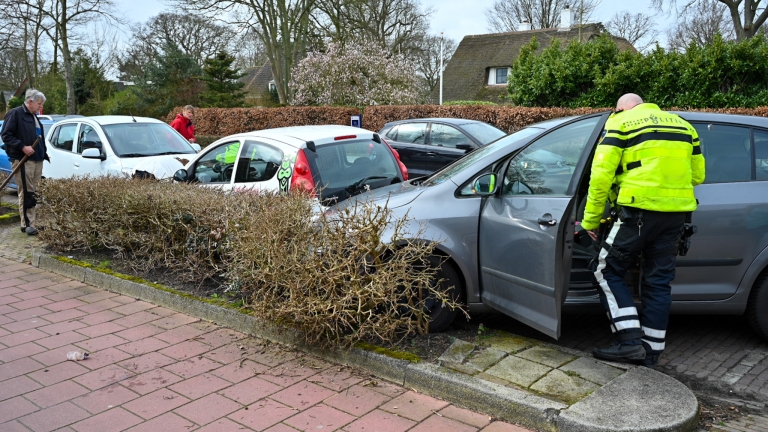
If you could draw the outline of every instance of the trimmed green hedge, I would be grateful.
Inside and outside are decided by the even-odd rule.
[[[521,49],[520,55],[512,65],[508,88],[512,101],[518,105],[532,107],[585,107],[614,106],[620,95],[631,92],[638,94],[646,100],[664,107],[703,108],[755,107],[768,105],[768,44],[765,37],[755,37],[738,42],[726,42],[720,36],[707,46],[690,45],[684,53],[666,51],[659,47],[646,55],[620,50],[607,35],[588,42],[573,41],[564,47],[556,40],[539,54],[534,53],[538,45],[535,39]]]

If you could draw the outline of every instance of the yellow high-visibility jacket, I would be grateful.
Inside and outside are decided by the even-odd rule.
[[[705,177],[705,164],[696,130],[678,115],[662,111],[656,104],[643,103],[630,110],[612,114],[606,122],[604,134],[597,147],[593,162],[586,208],[581,225],[585,230],[593,230],[599,227],[611,187],[615,184],[619,190],[616,205],[665,212],[689,212],[697,208],[693,187],[703,182]]]

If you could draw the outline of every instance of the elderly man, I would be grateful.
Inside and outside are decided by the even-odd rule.
[[[618,100],[616,111],[606,122],[604,134],[597,147],[592,166],[586,209],[581,225],[595,241],[606,202],[610,199],[618,217],[611,227],[606,227],[594,276],[601,287],[600,300],[608,314],[617,342],[614,346],[593,350],[594,357],[615,361],[636,361],[653,368],[664,348],[671,300],[671,282],[674,278],[678,243],[687,217],[698,207],[693,188],[704,181],[705,165],[696,131],[690,124],[675,114],[662,111],[656,104],[645,103],[637,94],[626,94]],[[627,270],[642,255],[642,314],[638,313],[632,295],[624,281]]]
[[[36,211],[38,184],[41,179],[44,159],[50,161],[46,147],[43,127],[37,117],[46,99],[42,93],[34,89],[30,89],[26,92],[24,105],[11,110],[5,115],[4,122],[0,135],[6,147],[6,151],[14,170],[20,163],[24,156],[28,156],[27,160],[16,173],[14,179],[19,188],[19,212],[21,219],[21,230],[29,235],[37,235],[38,231],[36,227]]]

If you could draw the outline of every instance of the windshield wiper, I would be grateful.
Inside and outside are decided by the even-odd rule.
[[[168,155],[185,154],[191,154],[189,153],[178,151],[167,151],[169,152],[164,152],[153,154],[153,156],[164,155]]]
[[[125,153],[127,154],[122,154],[118,156],[120,157],[143,157],[148,156],[147,154],[137,153]]]
[[[352,196],[362,192],[367,182],[371,180],[382,179],[387,179],[387,176],[368,176],[360,180],[349,186],[344,189],[347,192],[348,196]]]

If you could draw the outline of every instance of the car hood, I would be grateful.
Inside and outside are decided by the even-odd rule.
[[[342,208],[352,206],[359,202],[372,202],[382,207],[385,206],[390,209],[396,209],[410,206],[427,188],[423,186],[415,186],[408,182],[404,182],[375,189],[352,197],[337,204],[337,207]]]
[[[184,168],[184,163],[179,159],[188,160],[183,156],[190,156],[183,154],[179,155],[165,155],[130,158],[121,158],[122,172],[132,176],[138,171],[143,171],[154,175],[156,179],[170,178],[178,170]]]

